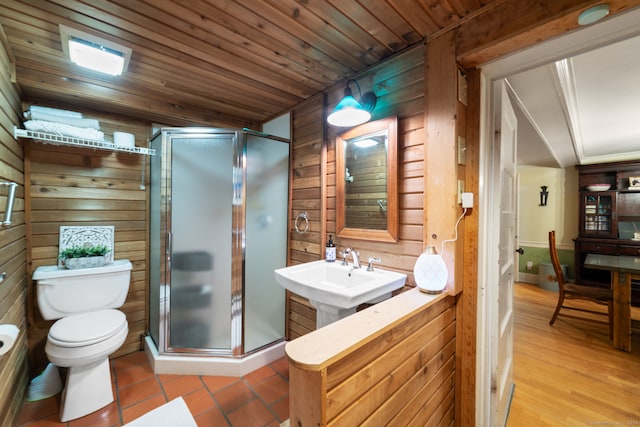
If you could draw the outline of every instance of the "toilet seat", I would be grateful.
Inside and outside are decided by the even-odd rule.
[[[48,339],[50,343],[60,347],[72,348],[77,347],[82,347],[98,343],[109,339],[128,327],[125,314],[119,310],[113,309],[107,309],[94,312],[83,313],[69,316],[56,321],[50,329],[48,335]]]
[[[56,340],[50,333],[45,346],[45,351],[50,362],[58,366],[68,368],[66,383],[62,396],[60,414],[63,422],[82,417],[107,405],[114,400],[111,379],[109,356],[122,346],[126,339],[128,332],[128,327],[125,314],[116,310],[102,310],[115,313],[102,313],[94,316],[97,312],[70,316],[64,319],[75,318],[70,322],[65,322],[53,332],[58,333],[58,338],[62,337],[71,341]],[[115,319],[115,324],[107,325],[104,320],[108,318]],[[96,324],[90,323],[95,316]]]

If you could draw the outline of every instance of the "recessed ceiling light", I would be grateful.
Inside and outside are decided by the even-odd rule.
[[[76,64],[83,67],[111,75],[121,75],[127,68],[132,51],[130,48],[117,44],[66,26],[60,25],[61,42],[63,50],[70,60]]]
[[[605,3],[597,5],[585,10],[579,15],[578,20],[579,25],[589,25],[594,23],[600,20],[609,14],[610,10],[609,5]]]
[[[68,41],[69,47],[69,56],[72,62],[80,66],[112,75],[121,75],[124,65],[124,53],[110,49],[82,39],[73,38]]]

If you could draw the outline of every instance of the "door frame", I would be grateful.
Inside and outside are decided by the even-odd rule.
[[[544,42],[481,66],[480,99],[479,195],[478,287],[477,306],[476,366],[476,425],[490,426],[491,413],[490,408],[491,384],[490,333],[488,313],[495,308],[490,305],[487,295],[487,287],[497,265],[498,260],[488,244],[488,234],[490,230],[490,219],[498,214],[496,205],[492,207],[490,189],[485,185],[490,177],[492,160],[491,147],[493,140],[493,99],[492,92],[493,82],[513,74],[635,36],[640,35],[640,8],[614,16],[601,22]]]

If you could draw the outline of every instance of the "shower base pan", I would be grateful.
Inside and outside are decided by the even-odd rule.
[[[192,356],[183,354],[169,355],[160,355],[153,341],[150,336],[146,336],[144,341],[145,345],[145,352],[154,373],[159,374],[198,375],[231,376],[240,377],[283,357],[286,341],[277,342],[250,354],[240,357],[202,356]]]

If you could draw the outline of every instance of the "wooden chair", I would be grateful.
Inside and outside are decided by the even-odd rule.
[[[561,267],[556,247],[555,230],[549,232],[549,247],[551,260],[558,284],[559,290],[558,301],[557,306],[549,323],[553,325],[557,318],[562,308],[579,311],[600,314],[604,313],[597,311],[584,308],[568,306],[564,305],[565,299],[580,299],[608,305],[608,320],[610,339],[613,335],[613,294],[611,289],[599,288],[575,284],[568,284]],[[567,317],[573,317],[585,320],[591,320],[584,317],[570,316]]]

